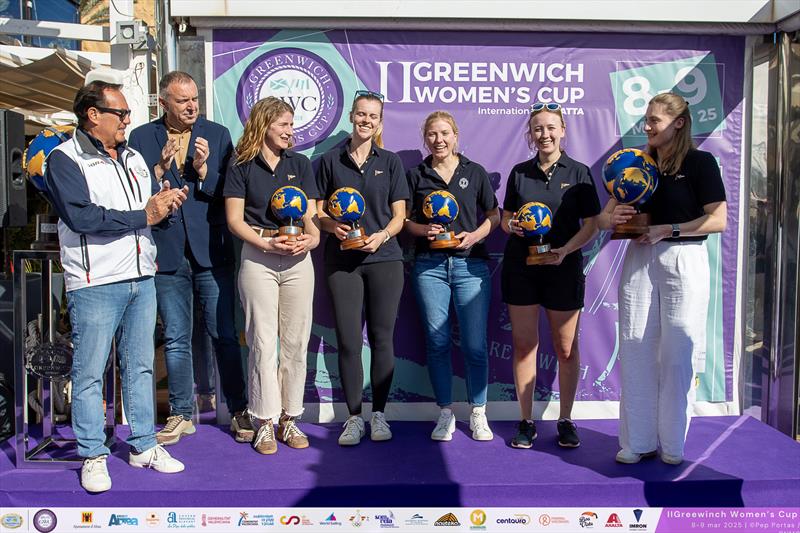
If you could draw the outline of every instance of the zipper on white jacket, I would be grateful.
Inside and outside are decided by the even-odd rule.
[[[129,210],[133,211],[133,208],[122,178],[119,173],[118,166],[122,166],[132,194],[135,194],[128,171],[126,166],[127,158],[121,163],[109,157],[112,161],[119,181],[125,195]],[[140,261],[141,249],[139,239],[140,236],[138,230],[134,230],[136,249],[136,259],[137,273],[141,278],[142,274]],[[138,179],[137,181],[137,187],[138,189]],[[140,193],[141,198],[141,190]]]

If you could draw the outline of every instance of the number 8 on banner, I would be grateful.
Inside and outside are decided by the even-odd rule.
[[[642,64],[633,68],[629,68],[633,62],[617,62],[617,71],[610,74],[612,89],[614,95],[618,133],[623,138],[624,146],[633,146],[643,144],[646,135],[643,130],[645,114],[648,102],[656,95],[665,92],[672,91],[684,97],[691,107],[693,123],[693,133],[698,134],[707,133],[724,128],[724,117],[722,103],[722,91],[717,71],[724,72],[720,65],[715,62],[713,56],[709,55],[667,62]]]

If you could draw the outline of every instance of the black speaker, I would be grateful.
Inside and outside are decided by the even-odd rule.
[[[22,166],[22,161],[25,141],[24,130],[24,115],[5,109],[0,109],[0,227],[19,227],[27,225],[27,211],[26,182]]]

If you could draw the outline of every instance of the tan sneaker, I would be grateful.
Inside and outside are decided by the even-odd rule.
[[[236,442],[248,443],[253,441],[255,433],[249,413],[245,409],[245,411],[236,412],[232,418],[230,429],[234,434]]]
[[[183,435],[187,435],[194,434],[196,430],[191,420],[185,420],[182,415],[172,415],[167,418],[167,422],[163,428],[156,434],[157,443],[161,445],[171,445],[177,443]]]
[[[259,429],[253,442],[254,449],[259,453],[267,455],[273,454],[277,452],[277,444],[275,438],[275,434],[272,420],[270,419],[265,421]]]
[[[290,417],[284,413],[280,416],[277,434],[277,438],[292,448],[299,449],[307,448],[310,445],[307,437],[299,428],[296,423],[296,417]]]

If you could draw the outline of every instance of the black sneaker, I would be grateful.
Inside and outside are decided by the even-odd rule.
[[[565,447],[575,448],[580,446],[580,440],[576,431],[576,424],[567,418],[562,418],[557,422],[558,438],[558,446]]]
[[[537,433],[535,423],[523,420],[519,423],[518,430],[518,434],[512,439],[511,444],[512,447],[517,448],[528,449],[532,447],[534,441],[537,437]]]

